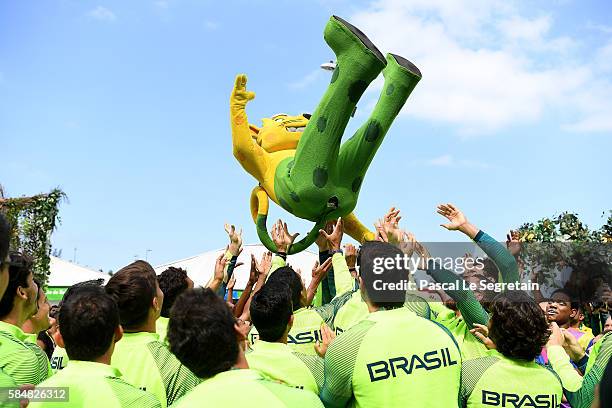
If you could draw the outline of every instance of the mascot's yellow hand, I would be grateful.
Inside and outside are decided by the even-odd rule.
[[[230,99],[231,106],[237,106],[244,107],[248,101],[255,99],[255,93],[251,91],[246,91],[247,77],[245,74],[240,74],[236,76],[234,88],[233,88]]]

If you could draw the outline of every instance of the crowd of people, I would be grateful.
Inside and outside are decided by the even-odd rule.
[[[318,238],[319,259],[312,268],[309,285],[304,284],[303,273],[291,267],[286,256],[297,234],[290,234],[287,224],[279,220],[270,232],[277,251],[243,261],[241,231],[227,224],[228,247],[216,260],[212,277],[208,282],[193,282],[189,271],[171,266],[158,276],[150,264],[140,259],[120,269],[107,281],[86,281],[70,287],[57,307],[50,307],[43,286],[33,278],[32,261],[24,254],[9,251],[11,227],[0,213],[0,406],[62,407],[219,407],[223,406],[286,407],[574,407],[612,407],[612,317],[595,326],[586,305],[576,302],[574,294],[562,287],[550,295],[514,290],[495,292],[468,284],[485,280],[508,283],[519,282],[524,273],[517,251],[521,244],[512,232],[505,246],[474,225],[453,204],[442,204],[436,211],[448,220],[442,227],[462,233],[487,255],[483,262],[459,275],[433,260],[426,246],[400,227],[400,212],[393,207],[376,225],[376,240],[362,243],[359,248],[343,242],[343,219],[329,222]],[[393,290],[376,291],[380,281],[379,260],[416,257],[418,269],[433,282],[448,284],[438,294],[398,285],[415,278],[410,270],[393,263],[385,264],[384,279]],[[238,299],[234,299],[235,269],[239,261],[250,262],[249,280]],[[602,302],[604,311],[611,292],[606,288]]]

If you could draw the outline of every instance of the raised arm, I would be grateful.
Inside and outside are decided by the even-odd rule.
[[[245,108],[247,103],[255,98],[255,93],[246,90],[247,79],[246,75],[241,74],[236,77],[234,87],[231,94],[230,101],[230,118],[232,133],[233,154],[247,172],[254,176],[258,180],[262,180],[265,173],[265,161],[261,159],[267,154],[264,149],[253,140],[251,133]]]
[[[507,283],[519,281],[518,269],[518,265],[513,255],[508,251],[506,247],[469,222],[463,213],[456,207],[452,203],[442,204],[437,207],[437,212],[449,220],[449,223],[441,225],[446,229],[460,231],[474,241],[493,261],[497,266],[501,274],[501,279]]]
[[[330,234],[323,230],[319,230],[320,234],[326,238],[332,255],[332,263],[334,271],[335,298],[339,297],[353,289],[353,279],[341,250],[341,243],[343,236],[343,223],[341,218],[338,219],[334,226],[333,230]]]

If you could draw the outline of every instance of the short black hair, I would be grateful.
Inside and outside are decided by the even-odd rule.
[[[85,287],[92,287],[90,286],[99,287],[103,287],[104,283],[104,280],[100,278],[101,279],[90,280],[76,283],[67,288],[63,295],[54,312],[52,311],[55,306],[51,306],[50,315],[52,317],[58,318],[61,311],[61,308],[64,302],[68,300],[73,293],[78,293],[79,290]],[[52,312],[54,313],[52,316]]]
[[[169,267],[157,276],[158,283],[161,290],[164,294],[164,300],[161,312],[161,316],[168,318],[170,313],[170,310],[175,300],[182,292],[188,288],[187,278],[188,279],[187,273],[184,269],[175,267]]]
[[[74,291],[68,299],[63,303],[59,317],[60,332],[65,344],[66,352],[70,360],[92,361],[106,353],[111,345],[115,331],[119,324],[119,310],[114,300],[100,286],[82,286]]]
[[[251,320],[257,331],[261,340],[269,342],[275,342],[279,340],[285,332],[293,311],[290,288],[283,282],[277,281],[266,283],[258,293],[253,296],[250,307]]]
[[[294,311],[301,308],[301,296],[303,288],[303,284],[300,275],[288,266],[284,266],[273,271],[268,278],[266,285],[269,283],[282,282],[288,287],[291,293],[291,299],[293,310]]]
[[[150,264],[142,260],[138,260],[117,271],[109,280],[106,285],[106,292],[113,297],[119,308],[121,323],[124,329],[130,330],[140,327],[147,319],[152,302],[156,295],[156,285],[157,279],[154,270]]]
[[[489,335],[497,347],[498,351],[507,357],[529,361],[534,360],[540,353],[550,337],[550,329],[544,313],[536,302],[522,291],[507,291],[496,296],[491,304],[491,321]]]
[[[6,217],[4,213],[0,212],[0,266],[5,260],[7,256],[9,249],[11,233],[12,228]]]
[[[573,309],[579,309],[580,305],[580,302],[576,300],[572,292],[568,289],[563,288],[559,288],[559,289],[554,290],[550,296],[549,302],[550,301],[551,301],[554,295],[560,293],[565,295],[569,298],[570,308]]]
[[[409,270],[402,267],[394,262],[392,267],[384,267],[384,273],[375,273],[376,268],[382,266],[375,264],[380,260],[395,259],[398,257],[403,258],[404,254],[399,248],[389,243],[377,241],[367,241],[362,246],[359,252],[360,275],[363,280],[368,299],[376,307],[387,309],[394,309],[404,305],[406,298],[406,291],[399,288],[395,290],[387,290],[383,291],[375,289],[375,281],[381,280],[385,283],[391,283],[398,284],[407,281]]]
[[[234,327],[235,319],[226,303],[209,288],[199,288],[185,290],[176,300],[171,310],[167,336],[170,350],[180,361],[184,365],[200,378],[209,378],[221,372],[228,371],[236,363],[239,353],[239,346]]]
[[[10,313],[14,305],[14,301],[16,296],[16,291],[18,287],[28,288],[28,277],[32,271],[33,262],[31,258],[18,252],[10,252],[9,281],[5,292],[0,301],[0,317],[4,317]]]

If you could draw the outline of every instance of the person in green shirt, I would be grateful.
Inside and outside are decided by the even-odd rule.
[[[154,270],[147,262],[139,260],[121,269],[109,279],[104,290],[117,302],[124,334],[122,341],[117,344],[110,364],[121,371],[126,381],[157,396],[163,408],[171,405],[199,383],[199,379],[170,352],[165,344],[159,341],[159,336],[156,332],[156,321],[159,317],[163,304],[164,296],[159,286]]]
[[[189,277],[184,269],[175,267],[169,267],[162,272],[157,278],[159,286],[164,295],[160,317],[156,320],[156,331],[159,336],[159,341],[165,343],[168,322],[171,308],[176,298],[185,290],[194,287],[194,283]]]
[[[249,368],[244,349],[245,332],[230,310],[226,303],[210,289],[197,288],[185,291],[176,301],[172,309],[168,330],[168,341],[170,349],[184,365],[190,368],[203,381],[177,403],[176,408],[197,407],[216,407],[236,406],[263,407],[268,408],[297,407],[301,408],[322,407],[321,402],[315,394],[309,391],[293,388],[268,379],[259,372]]]
[[[293,308],[294,320],[288,336],[288,345],[295,351],[316,357],[315,342],[322,340],[321,327],[324,324],[333,328],[334,321],[337,311],[350,299],[353,292],[353,281],[344,257],[340,248],[343,232],[342,220],[338,219],[331,234],[327,234],[323,229],[319,232],[328,240],[332,253],[331,264],[327,261],[319,267],[326,271],[331,265],[335,271],[334,281],[336,288],[336,297],[327,304],[317,307],[309,307],[308,292],[299,274],[285,263],[287,251],[291,245],[296,235],[289,234],[286,225],[279,220],[272,233],[272,237],[277,249],[277,255],[273,259],[272,269],[266,282],[283,282],[290,288]],[[253,345],[259,336],[257,328],[252,328],[249,334],[249,342]]]
[[[250,317],[259,334],[259,339],[254,343],[252,351],[247,353],[246,357],[250,368],[254,369],[275,380],[281,381],[293,387],[309,390],[317,394],[323,381],[323,361],[322,357],[303,354],[295,351],[287,345],[288,336],[294,321],[291,296],[291,292],[288,286],[282,282],[268,282],[263,287],[253,298],[250,307]]]
[[[535,359],[547,343],[550,333],[546,319],[538,304],[522,291],[507,291],[496,296],[491,303],[491,317],[488,324],[488,338],[483,338],[490,349],[486,356],[464,361],[461,374],[460,406],[472,408],[497,406],[528,407],[544,407],[557,408],[562,401],[563,393],[560,379],[552,370],[536,363]]]
[[[4,214],[0,212],[0,298],[2,298],[5,292],[9,282],[9,269],[10,265],[9,248],[10,237],[11,231],[11,227]],[[18,407],[20,403],[16,402],[12,403],[7,400],[9,388],[16,388],[16,384],[14,380],[0,368],[0,389],[6,390],[6,392],[0,392],[0,406],[5,407]],[[2,348],[2,337],[0,337],[0,351]]]
[[[389,266],[385,261],[391,261],[403,255],[401,250],[389,243],[372,241],[364,243],[359,254],[359,287],[370,313],[368,317],[335,338],[325,353],[324,382],[320,392],[320,397],[326,407],[344,407],[348,405],[356,407],[457,407],[461,365],[461,354],[456,342],[448,330],[438,323],[418,316],[404,305],[407,291],[401,284],[407,280],[410,271],[392,262]],[[375,265],[379,265],[380,260],[386,266],[381,274],[375,273]]]
[[[63,304],[59,318],[60,328],[58,339],[59,344],[65,348],[70,358],[69,366],[40,384],[39,387],[66,387],[66,392],[63,400],[49,398],[39,401],[31,401],[29,406],[33,408],[109,407],[123,407],[132,406],[158,408],[162,406],[154,395],[129,384],[122,379],[120,371],[110,365],[111,357],[117,343],[121,340],[123,333],[119,320],[119,313],[116,303],[101,287],[87,286],[76,290]]]
[[[27,319],[37,312],[38,287],[33,280],[32,263],[30,259],[19,253],[14,252],[10,255],[9,278],[8,286],[0,302],[0,341],[2,345],[0,349],[0,368],[15,380],[17,385],[30,384],[36,385],[51,375],[48,358],[45,353],[36,346],[26,341],[27,336],[21,328]]]

